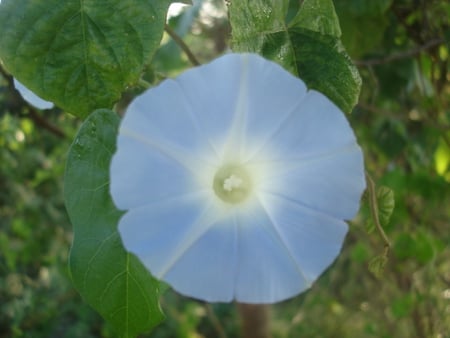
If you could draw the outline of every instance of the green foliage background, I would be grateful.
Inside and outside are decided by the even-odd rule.
[[[334,46],[340,55],[345,55],[341,65],[344,73],[353,66],[347,60],[353,60],[362,79],[361,93],[357,105],[348,116],[366,156],[366,167],[376,185],[381,222],[392,246],[386,258],[385,245],[372,220],[368,193],[364,197],[361,212],[353,222],[341,256],[308,292],[271,308],[273,337],[450,337],[450,72],[449,59],[450,25],[450,4],[445,0],[335,0],[334,5],[340,25],[327,26],[323,43]],[[107,322],[83,301],[74,288],[67,268],[69,248],[73,238],[73,229],[66,212],[63,197],[63,179],[68,150],[82,122],[58,108],[43,112],[36,110],[23,101],[14,89],[11,76],[1,66],[0,83],[0,337],[115,337],[117,328]],[[231,1],[230,17],[223,1],[207,1],[210,11],[197,4],[170,19],[169,25],[186,43],[200,62],[207,62],[231,47],[235,50],[252,50],[273,58],[295,73],[303,71],[289,54],[281,54],[283,44],[294,45],[294,54],[302,56],[305,50],[315,50],[315,44],[300,46],[295,45],[295,37],[316,35],[313,23],[301,26],[306,21],[298,12],[301,1],[283,1],[286,11],[285,21],[255,16],[249,23],[270,25],[269,33],[252,45],[244,41],[248,33],[238,34],[239,15],[246,12],[238,0]],[[168,290],[160,298],[167,319],[151,332],[139,337],[235,337],[239,335],[239,320],[234,304],[205,304],[182,297]],[[187,57],[169,35],[165,35],[144,75],[146,81],[153,84],[168,76],[173,76],[192,66]],[[120,110],[141,88],[135,87],[137,78],[129,78],[112,91],[116,95],[127,88],[116,108]],[[68,112],[78,102],[59,102]],[[134,72],[139,72],[139,60],[131,63]],[[357,101],[340,104],[344,111]],[[358,82],[352,69],[348,81]],[[79,116],[85,116],[89,109],[84,106]],[[22,77],[30,76],[30,70],[24,69]],[[389,213],[395,199],[395,208],[390,218]],[[273,1],[259,1],[269,6]]]

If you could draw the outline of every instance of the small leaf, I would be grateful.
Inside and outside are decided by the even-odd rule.
[[[395,205],[394,191],[386,186],[382,186],[377,189],[377,194],[376,192],[377,197],[378,211],[380,224],[384,227],[388,225],[389,221],[394,209]]]
[[[373,274],[378,278],[381,278],[388,259],[386,255],[382,254],[374,257],[369,261],[369,266],[368,264],[369,271]]]
[[[371,218],[367,219],[367,220],[365,224],[366,232],[369,234],[371,234],[376,228],[374,221],[372,218]]]
[[[166,0],[53,0],[39,1],[17,0],[3,0],[0,12],[0,58],[5,68],[27,87],[39,96],[80,117],[85,117],[94,110],[100,108],[110,108],[120,97],[125,88],[137,83],[141,72],[159,45],[163,33],[166,11],[170,1]]]
[[[69,267],[73,283],[84,299],[102,315],[116,330],[123,337],[134,337],[140,333],[150,330],[162,320],[163,316],[158,304],[159,284],[146,270],[136,257],[126,252],[122,244],[117,229],[117,223],[123,212],[116,209],[109,195],[109,166],[112,155],[115,151],[115,145],[119,118],[114,112],[107,110],[97,110],[85,121],[77,135],[68,155],[65,178],[65,202],[74,231],[74,237],[69,259]]]
[[[303,79],[309,88],[315,89],[323,93],[345,112],[350,112],[358,100],[361,84],[361,79],[357,70],[342,45],[339,39],[338,23],[334,8],[330,0],[320,1],[321,6],[314,8],[314,1],[304,4],[292,23],[285,22],[288,12],[288,1],[262,0],[245,0],[232,2],[230,6],[230,21],[232,28],[232,36],[233,50],[239,52],[251,52],[259,54],[278,63],[293,74]],[[307,21],[303,17],[302,10],[310,16],[319,15],[322,19],[314,21]]]

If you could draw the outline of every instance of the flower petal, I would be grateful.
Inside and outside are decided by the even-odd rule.
[[[137,98],[130,106],[120,128],[117,151],[111,163],[111,193],[117,206],[129,211],[120,219],[119,230],[126,248],[137,255],[152,273],[170,284],[180,293],[208,301],[237,301],[249,303],[271,303],[291,297],[306,289],[333,261],[339,252],[347,230],[344,220],[352,218],[357,210],[361,193],[365,186],[362,154],[344,114],[325,96],[313,90],[307,92],[304,83],[273,63],[253,54],[231,54],[186,72],[174,80],[168,80]],[[244,169],[251,179],[252,195],[242,203],[228,204],[215,193],[213,183],[218,170],[231,164]]]
[[[262,204],[243,211],[238,216],[238,264],[235,283],[235,300],[246,303],[271,303],[283,300],[297,294],[310,286],[311,281],[307,279],[302,270],[295,260],[292,254],[279,235],[276,228]]]
[[[17,80],[14,77],[14,85],[24,99],[29,103],[35,107],[42,110],[46,109],[50,109],[53,108],[54,104],[41,98],[34,93]]]
[[[252,153],[266,142],[268,136],[273,134],[286,119],[294,112],[298,110],[298,106],[302,103],[306,92],[306,87],[302,80],[293,76],[276,63],[270,62],[257,55],[250,54],[244,55],[241,62],[245,65],[247,78],[246,85],[246,103],[237,114],[245,114],[243,130],[245,136],[243,141],[247,148],[245,151],[248,155]]]
[[[227,218],[219,220],[193,244],[165,275],[164,279],[179,292],[188,296],[212,302],[228,302],[234,299],[234,286],[236,263],[238,259],[236,226]]]
[[[195,116],[195,112],[191,109],[189,101],[182,89],[175,80],[166,80],[156,87],[137,97],[129,106],[121,124],[121,130],[132,134],[139,135],[142,139],[154,144],[163,144],[168,148],[176,148],[189,153],[194,156],[205,156],[208,158],[215,154],[210,147],[208,149],[208,140],[202,128],[199,124]]]
[[[319,212],[312,210],[290,200],[280,197],[268,194],[262,194],[260,200],[278,232],[284,243],[297,263],[306,279],[312,282],[332,263],[339,253],[341,249],[343,241],[347,232],[348,226],[344,221],[333,218]]]
[[[185,72],[179,76],[176,80],[184,96],[185,101],[188,108],[193,113],[200,129],[204,133],[205,137],[208,141],[205,146],[209,144],[217,154],[223,153],[223,146],[232,124],[233,116],[238,100],[240,94],[242,79],[242,70],[241,58],[237,55],[233,54],[226,57],[219,58],[210,63]]]
[[[352,219],[358,210],[360,198],[365,186],[362,152],[357,145],[353,145],[325,155],[293,161],[280,162],[270,170],[274,177],[266,177],[261,191],[286,198],[333,217],[347,220]]]
[[[233,296],[233,275],[236,258],[235,246],[236,236],[234,229],[224,218],[223,213],[208,202],[206,194],[191,194],[165,202],[134,209],[125,214],[120,221],[119,229],[125,248],[137,255],[154,276],[162,278],[180,292],[195,297],[211,301],[231,301]]]
[[[199,165],[199,173],[201,169],[201,162],[189,161],[186,165],[183,161],[183,155],[173,147],[167,149],[161,144],[154,144],[141,139],[138,135],[121,133],[118,137],[118,150],[113,156],[110,168],[111,181],[110,186],[111,195],[117,207],[121,209],[129,209],[145,205],[176,196],[201,190],[202,188],[195,180],[195,176],[192,171],[192,166]]]
[[[296,160],[305,157],[319,156],[324,153],[328,153],[334,150],[338,152],[340,148],[345,148],[350,145],[356,143],[354,134],[347,120],[342,112],[326,97],[322,94],[311,89],[303,98],[297,109],[291,110],[290,113],[272,134],[268,135],[266,143],[255,156],[254,160],[260,159],[282,161],[295,159]]]
[[[208,203],[204,193],[194,193],[137,208],[131,210],[124,215],[119,222],[119,230],[125,247],[139,257],[155,276],[162,277],[166,274],[190,246],[200,236],[214,223],[217,217],[208,212]],[[175,206],[178,212],[172,212]]]

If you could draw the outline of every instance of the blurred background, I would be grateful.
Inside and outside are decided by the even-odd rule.
[[[344,45],[358,67],[363,79],[360,101],[349,118],[365,154],[366,167],[380,192],[392,196],[387,187],[394,192],[395,209],[384,229],[392,245],[388,253],[371,219],[367,196],[363,197],[361,212],[351,225],[341,256],[309,291],[295,298],[272,306],[270,312],[272,337],[450,338],[450,159],[450,2],[446,0],[334,0],[342,28]],[[112,329],[80,297],[71,285],[67,270],[67,260],[72,234],[63,201],[63,179],[66,154],[81,122],[58,109],[39,111],[28,105],[14,89],[11,78],[0,66],[0,337],[115,337]],[[168,319],[151,333],[140,337],[239,337],[240,324],[235,304],[207,304],[184,298],[169,290],[162,296],[161,305]],[[219,0],[194,1],[194,6],[172,5],[167,23],[186,43],[200,62],[207,62],[230,48],[230,29],[225,1]],[[192,66],[187,57],[169,35],[165,34],[160,48],[145,75],[148,81],[155,83],[166,77],[173,76]],[[124,95],[124,104],[138,92],[132,90]],[[298,1],[291,0],[292,8],[298,7]]]

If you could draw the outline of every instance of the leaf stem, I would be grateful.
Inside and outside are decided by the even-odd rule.
[[[195,66],[201,65],[200,64],[200,63],[190,49],[185,43],[179,35],[167,24],[165,24],[165,30],[172,39],[176,42],[186,55],[191,63]]]
[[[208,316],[219,338],[227,338],[227,336],[224,329],[214,311],[212,307],[209,303],[206,303],[205,306],[207,313]]]
[[[145,89],[151,88],[152,84],[145,80],[141,78],[138,81],[139,86],[140,86]]]
[[[391,246],[391,244],[380,222],[379,218],[379,214],[378,205],[375,187],[375,184],[373,180],[370,176],[366,170],[365,174],[369,196],[369,203],[372,217],[376,227],[383,240],[385,244],[385,255],[387,255]]]

